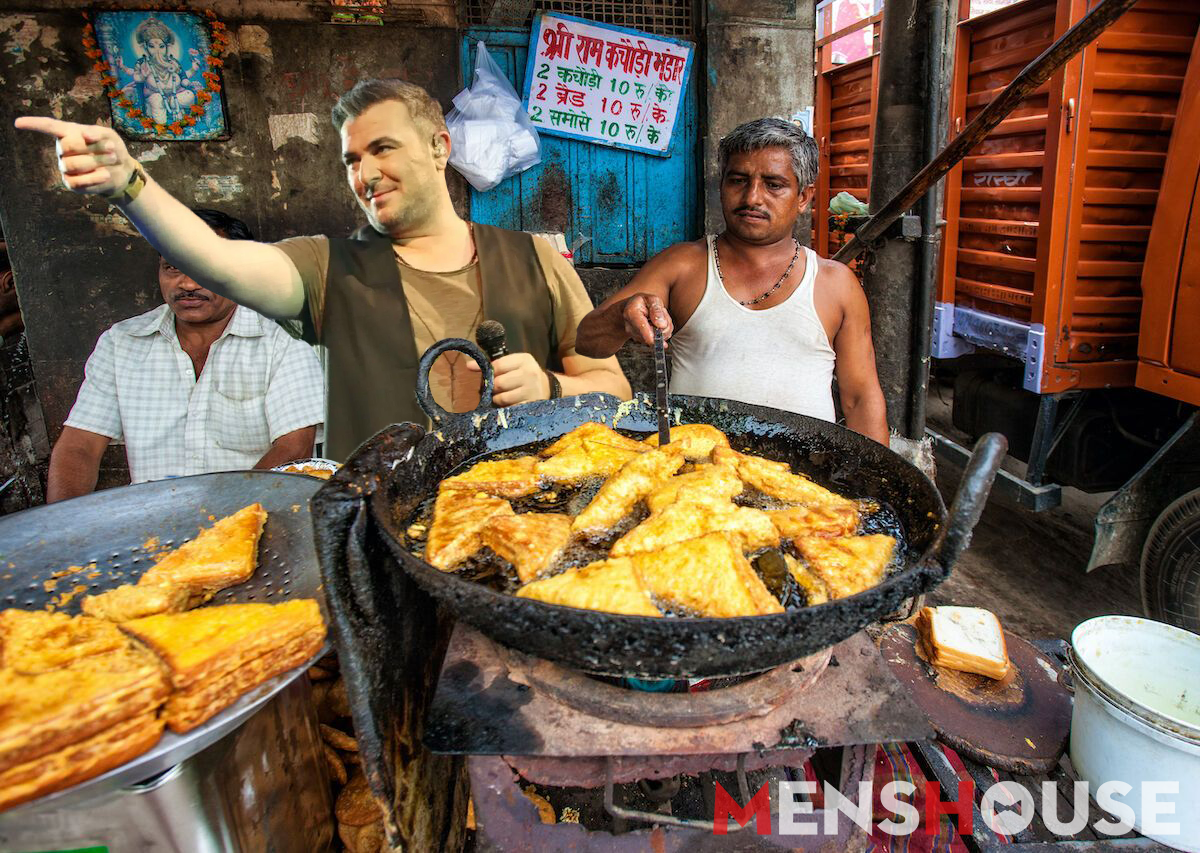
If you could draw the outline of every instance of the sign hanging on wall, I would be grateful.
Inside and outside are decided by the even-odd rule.
[[[667,157],[691,68],[693,51],[690,43],[560,14],[539,13],[533,22],[523,105],[540,132]]]

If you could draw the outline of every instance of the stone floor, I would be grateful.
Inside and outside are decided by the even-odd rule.
[[[970,547],[960,559],[949,579],[929,596],[931,603],[949,603],[986,607],[994,611],[1008,630],[1027,638],[1068,637],[1075,625],[1091,617],[1108,614],[1142,614],[1137,576],[1111,568],[1085,573],[1092,542],[1092,527],[1096,512],[1108,495],[1089,495],[1074,489],[1064,489],[1063,505],[1051,511],[1035,513],[991,499],[977,528]],[[951,426],[948,404],[933,391],[929,403],[929,426],[962,442]],[[949,505],[961,472],[939,462],[938,485]]]

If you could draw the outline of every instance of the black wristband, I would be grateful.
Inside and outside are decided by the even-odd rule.
[[[549,382],[549,394],[548,399],[558,399],[562,397],[562,386],[557,376],[551,370],[544,370]]]

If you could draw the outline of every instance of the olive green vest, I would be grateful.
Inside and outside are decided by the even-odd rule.
[[[321,335],[314,342],[326,345],[328,394],[325,430],[325,455],[340,462],[348,458],[361,443],[392,423],[411,422],[424,425],[429,421],[416,402],[415,389],[419,356],[391,239],[366,225],[348,238],[330,240],[330,257]],[[530,235],[475,223],[474,230],[483,294],[483,317],[501,322],[506,330],[509,352],[529,352],[542,367],[561,371],[551,295]],[[311,321],[306,318],[306,337],[314,337]]]

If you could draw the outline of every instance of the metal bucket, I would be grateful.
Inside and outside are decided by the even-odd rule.
[[[1070,744],[1070,759],[1094,799],[1104,783],[1119,782],[1130,786],[1126,794],[1115,793],[1113,800],[1126,806],[1133,815],[1133,825],[1141,834],[1174,848],[1200,853],[1200,637],[1180,628],[1146,619],[1122,616],[1108,616],[1091,619],[1077,626],[1072,635],[1072,663],[1076,684]],[[1158,804],[1153,815],[1148,808],[1151,793]],[[1174,794],[1158,782],[1176,786]]]
[[[0,815],[0,850],[11,852],[80,849],[177,853],[247,853],[270,850],[274,853],[316,853],[329,849],[333,834],[332,803],[310,683],[305,676],[292,682],[238,728],[175,766],[142,782],[59,808],[38,807],[37,801]]]

